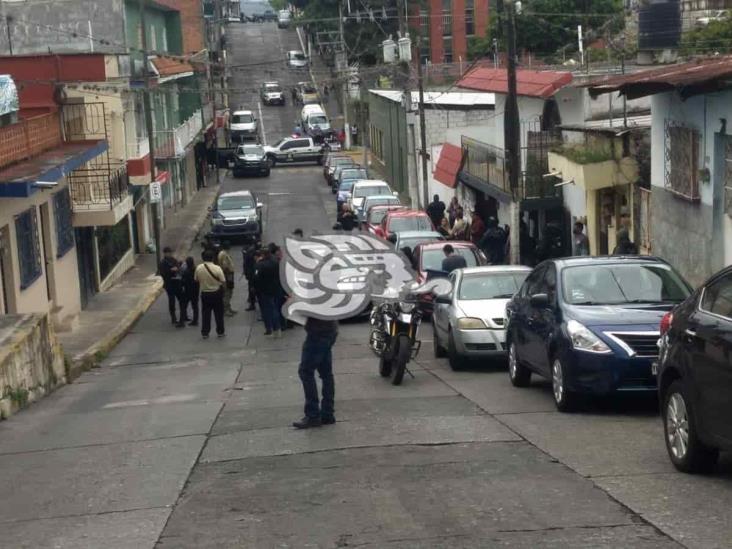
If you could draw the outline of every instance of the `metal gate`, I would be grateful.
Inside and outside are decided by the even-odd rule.
[[[652,191],[641,187],[639,188],[640,206],[639,211],[639,250],[642,255],[652,255],[652,237],[651,232],[652,222],[651,195]]]

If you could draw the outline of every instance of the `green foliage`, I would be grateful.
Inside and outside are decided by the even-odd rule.
[[[28,403],[29,393],[27,389],[21,387],[17,388],[10,387],[6,387],[4,397],[8,398],[19,407],[23,407]]]
[[[706,26],[695,29],[683,35],[681,46],[681,54],[686,55],[717,52],[724,53],[732,51],[732,19],[726,19],[718,21],[712,21]]]
[[[271,5],[273,10],[278,11],[287,9],[288,5],[288,1],[286,0],[269,0],[270,5]]]
[[[606,148],[602,147],[597,147],[577,145],[565,145],[555,148],[551,151],[559,154],[578,164],[589,164],[602,162],[613,159],[612,152]]]
[[[612,34],[622,29],[624,24],[622,0],[533,0],[530,4],[524,3],[524,13],[516,16],[516,36],[518,50],[530,52],[537,57],[549,60],[562,61],[561,50],[564,49],[569,54],[577,51],[577,27],[582,24],[586,38],[597,38],[608,32]],[[475,43],[476,51],[482,47],[483,51],[490,52],[492,38],[498,38],[500,50],[505,52],[505,20],[494,10],[489,26],[489,36],[484,41]],[[594,14],[586,17],[585,12]]]
[[[492,39],[490,36],[482,37],[474,36],[468,38],[467,51],[467,58],[471,61],[485,57],[490,57],[493,53],[493,48]]]

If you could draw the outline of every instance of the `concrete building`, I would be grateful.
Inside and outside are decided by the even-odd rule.
[[[732,72],[732,56],[725,56],[609,78],[592,84],[589,90],[595,94],[619,92],[630,98],[651,96],[651,179],[649,209],[649,252],[670,261],[692,284],[700,284],[706,277],[732,262],[732,139],[728,125],[732,120],[732,90],[729,83]]]
[[[425,92],[426,147],[429,165],[426,188],[422,178],[420,124],[417,108],[419,98],[417,92],[411,92],[411,102],[406,102],[404,92],[393,90],[369,90],[370,138],[373,161],[379,164],[388,181],[403,194],[407,195],[413,206],[425,206],[425,198],[438,194],[448,201],[455,192],[434,177],[443,144],[449,131],[475,126],[486,126],[494,116],[494,95],[489,93],[451,92]]]
[[[468,60],[468,46],[470,38],[481,38],[486,36],[488,28],[490,4],[490,0],[430,0],[419,8],[419,29],[414,29],[422,39],[422,44],[419,54],[421,62],[429,61],[436,64],[443,63],[455,63]]]

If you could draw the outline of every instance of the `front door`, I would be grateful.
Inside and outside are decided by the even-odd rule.
[[[732,274],[728,274],[705,289],[699,309],[690,319],[684,335],[691,346],[692,366],[698,382],[700,408],[703,423],[713,435],[732,441],[732,397],[732,320]]]
[[[94,229],[90,227],[75,228],[75,235],[80,286],[81,302],[82,309],[86,307],[90,298],[97,292],[94,255]]]

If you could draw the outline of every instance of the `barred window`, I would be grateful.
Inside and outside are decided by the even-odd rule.
[[[474,13],[474,0],[466,0],[465,5],[465,30],[466,36],[472,36],[475,34]]]
[[[682,198],[693,201],[699,200],[699,150],[700,134],[697,130],[668,121],[665,122],[665,188]]]
[[[42,275],[41,254],[40,249],[36,208],[32,207],[15,217],[16,241],[17,241],[20,277],[20,286],[21,290],[26,289]]]
[[[57,258],[63,257],[67,252],[73,248],[75,244],[72,220],[72,210],[70,194],[68,187],[53,195],[53,203],[57,240]]]

